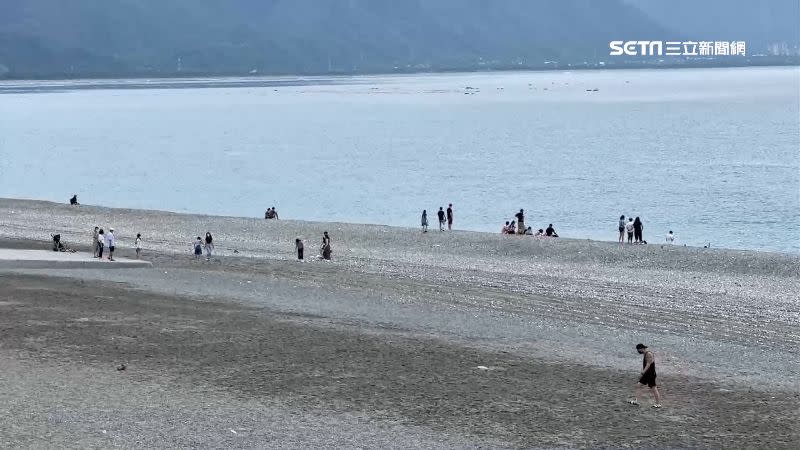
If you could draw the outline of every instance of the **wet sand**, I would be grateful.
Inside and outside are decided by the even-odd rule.
[[[69,243],[86,242],[95,223],[116,228],[122,255],[131,254],[132,237],[143,232],[152,269],[0,271],[1,397],[9,404],[0,441],[23,446],[122,447],[469,447],[794,448],[800,439],[799,258],[793,255],[653,246],[620,247],[616,244],[462,232],[444,233],[364,225],[312,223],[182,215],[157,212],[67,206],[16,200],[0,200],[0,247],[36,248],[54,227]],[[632,347],[641,340],[656,351],[664,409],[625,405],[642,363]],[[324,228],[332,234],[335,261],[294,262],[291,245],[295,236],[318,237]],[[215,234],[218,253],[209,263],[188,256],[191,238],[208,230]]]

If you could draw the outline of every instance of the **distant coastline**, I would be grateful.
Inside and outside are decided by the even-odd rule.
[[[128,71],[103,73],[89,72],[65,73],[60,72],[9,74],[0,77],[0,81],[51,80],[55,81],[66,80],[161,79],[174,79],[215,77],[219,78],[304,77],[332,77],[375,76],[427,74],[468,73],[565,71],[594,70],[689,69],[712,68],[783,67],[800,67],[800,56],[762,56],[764,57],[733,58],[729,60],[687,61],[669,62],[648,59],[636,60],[624,60],[614,64],[582,63],[558,63],[530,65],[498,64],[499,65],[444,67],[436,68],[415,66],[403,67],[380,71],[347,71],[337,70],[329,71],[285,72],[199,71],[186,70],[179,72],[161,72],[157,71],[147,72]]]

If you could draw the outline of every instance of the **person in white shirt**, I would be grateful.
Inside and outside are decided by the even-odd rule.
[[[669,244],[673,244],[675,237],[672,230],[670,230],[666,236],[666,242]]]
[[[625,227],[627,234],[627,240],[628,244],[633,244],[634,234],[634,225],[633,218],[629,218],[629,222],[627,223]]]
[[[115,244],[114,229],[110,228],[108,233],[105,234],[105,237],[107,244],[109,252],[108,260],[110,261],[114,261],[113,256],[113,255],[115,248]]]
[[[136,239],[135,241],[136,259],[139,259],[142,247],[141,244],[142,239],[141,238],[141,234],[137,233]]]

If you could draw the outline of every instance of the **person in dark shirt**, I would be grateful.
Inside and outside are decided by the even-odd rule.
[[[549,224],[548,228],[545,231],[546,236],[551,237],[559,237],[554,228],[553,229],[553,224]]]
[[[524,210],[520,208],[520,211],[514,215],[516,216],[517,222],[518,233],[521,234],[525,234],[524,217]]]
[[[76,194],[74,194],[70,199],[70,205],[79,205]]]
[[[443,231],[444,229],[445,218],[445,214],[443,210],[443,207],[440,207],[438,212],[437,212],[439,223],[439,227],[440,231]]]
[[[657,387],[656,380],[657,375],[656,371],[654,355],[645,344],[638,343],[636,347],[637,352],[643,355],[642,368],[635,393],[635,398],[628,402],[633,405],[638,405],[641,394],[641,390],[646,386],[650,389],[655,402],[652,406],[655,408],[661,408],[660,395]]]
[[[448,230],[452,230],[453,220],[454,220],[452,204],[449,204],[448,208],[447,209],[447,216]]]
[[[634,221],[633,225],[634,229],[634,242],[640,244],[644,243],[643,238],[643,224],[639,217],[637,216]]]
[[[323,259],[327,260],[331,260],[331,252],[332,254],[331,245],[331,241],[329,235],[326,230],[323,235],[322,242],[322,253]]]

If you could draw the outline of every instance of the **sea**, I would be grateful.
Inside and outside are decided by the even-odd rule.
[[[453,204],[456,229],[496,232],[522,207],[533,230],[553,225],[561,237],[616,241],[619,215],[642,218],[646,242],[661,245],[670,229],[676,236],[675,244],[800,253],[800,67],[762,67],[752,68],[545,71],[334,77],[280,77],[0,81],[0,197],[66,201],[74,193],[83,204],[207,214],[258,217],[274,205],[282,219],[369,223],[416,227],[425,208],[433,225],[437,209]]]

